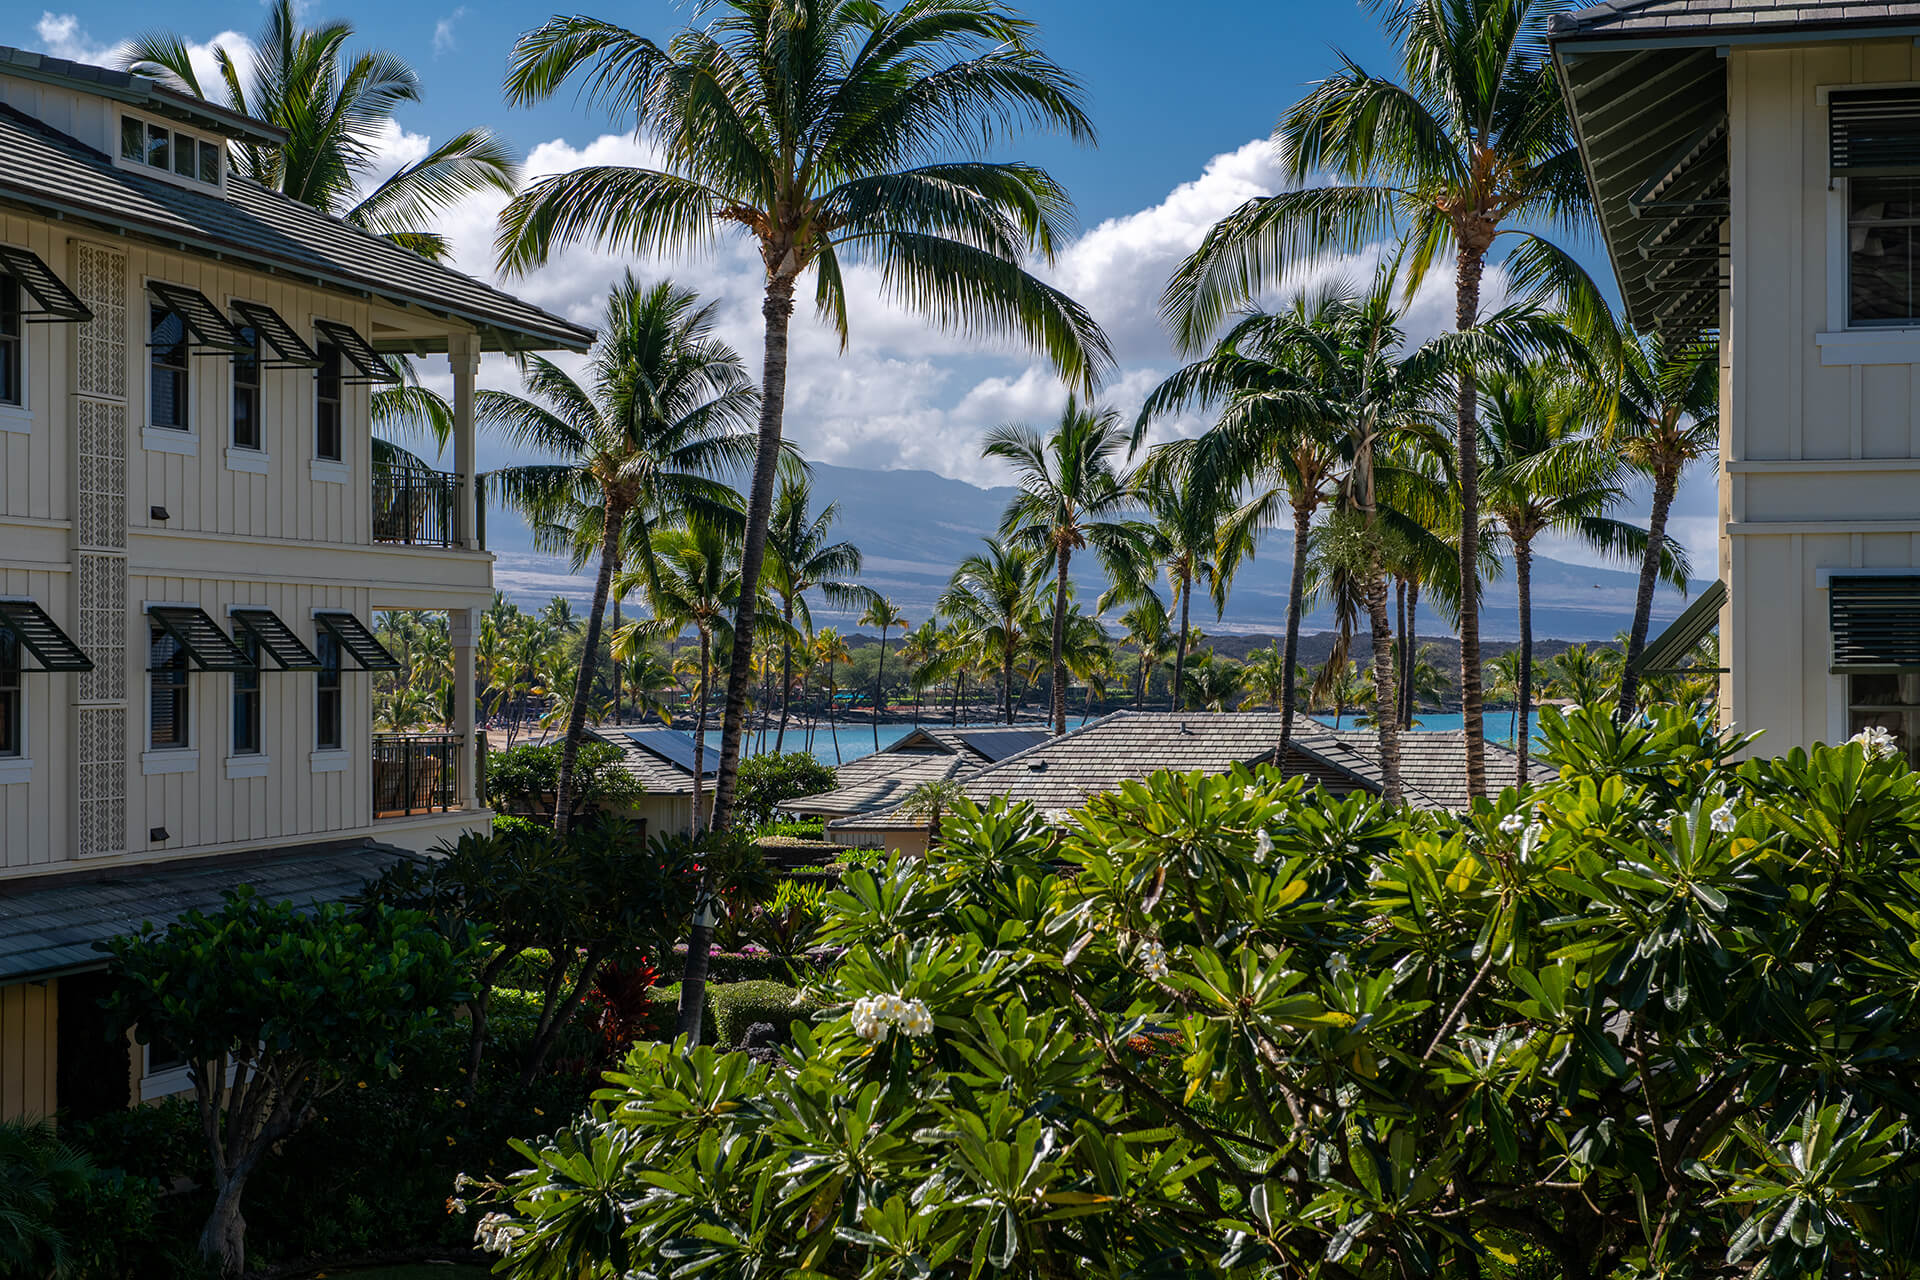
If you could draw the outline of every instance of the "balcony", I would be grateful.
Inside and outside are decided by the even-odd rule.
[[[460,772],[462,765],[464,734],[374,734],[372,740],[373,818],[385,819],[459,810],[461,806]]]
[[[451,548],[469,545],[457,517],[460,488],[459,475],[437,471],[409,460],[377,461],[373,471],[371,502],[373,542],[382,544]]]

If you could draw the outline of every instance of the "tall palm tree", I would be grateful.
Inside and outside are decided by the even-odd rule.
[[[968,646],[991,654],[1001,676],[1003,718],[1008,725],[1014,722],[1014,669],[1024,641],[1036,594],[1044,583],[1046,564],[1039,554],[1026,547],[985,538],[986,550],[967,556],[956,569],[949,584],[936,603],[937,611],[959,623],[959,632],[969,638]]]
[[[939,653],[940,629],[936,619],[929,617],[919,627],[904,631],[900,651],[900,659],[907,667],[909,684],[914,693],[914,725],[918,728],[926,683],[922,678],[922,672]]]
[[[837,736],[836,706],[837,700],[837,680],[835,669],[838,664],[850,663],[851,655],[845,641],[835,627],[823,627],[813,636],[810,646],[810,655],[814,663],[824,665],[828,692],[827,716],[837,764],[843,763]]]
[[[830,530],[840,517],[839,503],[830,503],[816,514],[811,512],[811,483],[804,471],[783,478],[774,504],[767,535],[764,581],[769,594],[779,601],[784,634],[782,645],[782,700],[774,751],[783,750],[793,680],[791,639],[797,618],[802,631],[811,632],[814,624],[806,595],[817,588],[832,607],[845,613],[871,598],[869,593],[852,582],[862,571],[862,553],[851,541],[829,542]]]
[[[615,286],[606,303],[603,335],[587,365],[585,385],[543,356],[526,356],[520,370],[531,396],[486,390],[476,397],[476,418],[495,427],[516,447],[565,461],[511,465],[493,472],[493,483],[538,526],[566,525],[576,546],[584,529],[597,536],[598,567],[557,781],[554,827],[563,834],[569,821],[572,781],[599,650],[605,608],[616,566],[628,549],[637,555],[643,582],[650,578],[656,559],[644,545],[629,548],[624,541],[630,519],[648,521],[691,510],[725,512],[735,496],[712,476],[751,453],[754,439],[746,430],[758,400],[736,353],[713,335],[714,306],[699,304],[696,295],[665,280],[644,288],[629,273]]]
[[[1134,571],[1146,548],[1142,528],[1123,517],[1133,501],[1112,464],[1125,442],[1118,411],[1085,406],[1071,395],[1057,423],[1047,437],[1019,423],[1000,426],[989,433],[982,454],[1011,464],[1017,490],[1002,516],[1001,535],[1040,551],[1056,576],[1051,632],[1051,717],[1056,735],[1066,732],[1067,671],[1063,658],[1072,553],[1091,546],[1112,579]]]
[[[1225,712],[1236,709],[1244,692],[1245,680],[1242,668],[1232,661],[1218,658],[1210,649],[1196,658],[1185,671],[1185,704],[1196,709],[1212,712]]]
[[[1618,714],[1623,720],[1633,714],[1638,698],[1640,677],[1634,667],[1645,647],[1656,583],[1669,544],[1666,530],[1679,481],[1692,462],[1717,456],[1719,428],[1719,363],[1717,342],[1711,336],[1687,340],[1671,339],[1657,332],[1641,335],[1622,335],[1615,348],[1621,359],[1609,371],[1611,384],[1609,438],[1622,457],[1652,479],[1650,516],[1619,693]]]
[[[873,717],[875,752],[880,749],[878,729],[884,702],[884,678],[887,634],[892,627],[900,627],[904,632],[908,620],[890,601],[875,595],[859,620],[860,625],[879,627],[881,631],[878,668],[876,676]]]
[[[396,54],[378,49],[349,55],[344,46],[354,33],[351,23],[335,20],[303,28],[295,0],[274,0],[249,64],[243,66],[224,46],[214,47],[221,85],[202,86],[182,36],[156,30],[136,37],[119,58],[123,67],[205,100],[218,87],[225,107],[284,129],[287,140],[277,148],[242,142],[229,149],[233,172],[401,244],[432,259],[445,258],[449,245],[444,235],[431,229],[434,218],[472,193],[490,190],[512,193],[518,167],[507,147],[485,128],[466,129],[365,190],[377,163],[377,144],[399,106],[421,100],[418,73]]]
[[[1112,362],[1105,337],[1085,309],[1022,268],[1030,254],[1050,260],[1071,211],[1064,189],[1038,166],[985,160],[985,149],[1013,132],[1035,127],[1090,142],[1094,135],[1074,79],[1037,49],[1032,24],[991,0],[908,0],[895,9],[873,0],[716,0],[700,9],[704,23],[661,44],[608,22],[583,16],[558,16],[520,38],[510,56],[506,95],[517,106],[545,100],[578,75],[587,97],[656,148],[660,168],[592,167],[537,180],[503,211],[497,248],[504,268],[525,271],[565,244],[588,239],[626,252],[671,254],[706,246],[723,231],[749,236],[763,261],[765,338],[759,447],[749,493],[738,633],[724,716],[714,822],[724,828],[732,810],[756,600],[783,426],[789,330],[796,287],[812,271],[817,309],[845,343],[849,332],[842,259],[874,262],[888,296],[949,329],[1015,333],[1075,383],[1091,388]]]
[[[1148,695],[1152,667],[1165,661],[1172,651],[1171,629],[1166,609],[1156,592],[1149,590],[1130,608],[1121,615],[1120,623],[1124,630],[1124,642],[1134,647],[1137,655],[1137,679],[1135,707],[1140,709]]]
[[[1516,787],[1529,783],[1532,644],[1531,583],[1534,543],[1542,533],[1561,533],[1605,555],[1628,556],[1645,542],[1645,531],[1607,515],[1622,497],[1617,458],[1587,431],[1584,388],[1560,379],[1553,367],[1540,365],[1516,374],[1494,374],[1485,378],[1480,441],[1483,481],[1483,512],[1492,537],[1504,539],[1513,557],[1518,595],[1520,642],[1517,672]]]
[[[1184,345],[1197,349],[1228,311],[1298,268],[1304,258],[1328,251],[1352,251],[1388,235],[1403,234],[1413,253],[1409,291],[1450,247],[1455,263],[1455,327],[1463,333],[1481,322],[1481,286],[1488,254],[1500,236],[1519,241],[1506,263],[1521,287],[1553,285],[1570,294],[1584,314],[1598,308],[1597,292],[1573,259],[1534,229],[1556,224],[1584,232],[1592,223],[1591,195],[1543,35],[1557,0],[1377,0],[1374,6],[1401,61],[1399,80],[1369,73],[1350,59],[1288,110],[1274,131],[1291,189],[1247,202],[1213,227],[1168,285],[1164,307]],[[1458,467],[1461,675],[1469,794],[1485,795],[1478,592],[1480,510],[1475,439],[1478,400],[1473,364],[1464,357],[1455,366],[1455,439]],[[1333,175],[1333,185],[1306,185],[1322,175]]]
[[[1246,686],[1250,692],[1261,704],[1284,710],[1286,704],[1292,699],[1300,673],[1288,670],[1285,666],[1285,654],[1280,644],[1276,643],[1265,649],[1257,650],[1250,654],[1242,669]]]

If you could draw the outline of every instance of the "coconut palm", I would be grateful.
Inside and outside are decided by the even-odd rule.
[[[1257,650],[1250,654],[1242,669],[1246,686],[1251,696],[1261,704],[1285,711],[1287,704],[1292,700],[1301,673],[1289,670],[1286,665],[1286,654],[1278,642],[1265,649]]]
[[[1123,517],[1133,502],[1112,463],[1125,443],[1119,412],[1085,405],[1071,395],[1058,421],[1046,437],[1024,425],[1006,424],[989,432],[982,455],[1010,464],[1018,492],[1009,502],[1001,521],[1001,535],[1040,551],[1056,577],[1051,632],[1051,717],[1056,735],[1066,729],[1067,671],[1062,657],[1071,588],[1070,567],[1073,552],[1091,547],[1112,580],[1132,572],[1146,550],[1142,529]]]
[[[1612,348],[1620,358],[1608,371],[1610,386],[1608,439],[1621,456],[1652,480],[1650,517],[1619,691],[1618,714],[1623,720],[1633,714],[1638,698],[1640,677],[1634,666],[1645,647],[1656,583],[1669,545],[1666,530],[1679,481],[1692,462],[1717,456],[1719,429],[1719,363],[1717,342],[1710,336],[1690,339],[1672,338],[1657,332],[1623,336]]]
[[[493,472],[493,484],[535,524],[552,530],[564,522],[572,546],[597,535],[598,567],[556,786],[554,827],[563,834],[569,821],[572,780],[591,686],[596,674],[605,608],[617,565],[631,551],[642,570],[620,594],[649,583],[657,560],[645,543],[650,522],[693,510],[708,516],[729,510],[735,496],[713,475],[752,454],[754,438],[746,429],[758,401],[737,354],[713,335],[714,307],[667,280],[643,287],[629,272],[613,289],[605,306],[603,335],[588,362],[585,384],[540,355],[524,357],[520,369],[530,395],[485,390],[476,397],[476,415],[517,448],[565,460],[511,465]],[[629,521],[641,521],[640,546],[627,543]]]
[[[1245,689],[1244,673],[1239,665],[1229,660],[1219,658],[1210,650],[1195,658],[1185,671],[1184,705],[1211,712],[1224,712],[1233,710],[1238,706]]]
[[[861,626],[878,626],[881,630],[878,666],[875,683],[874,710],[873,721],[875,752],[880,749],[878,732],[881,713],[884,705],[884,678],[887,634],[892,627],[899,627],[904,631],[908,623],[905,616],[891,602],[876,595],[870,600],[867,608],[859,620]]]
[[[810,655],[814,663],[824,666],[828,693],[827,716],[837,764],[843,763],[837,736],[836,706],[837,702],[837,686],[836,665],[851,662],[851,654],[844,639],[834,627],[823,627],[813,637],[810,644]]]
[[[927,685],[922,679],[922,671],[939,652],[940,630],[937,620],[930,617],[919,626],[903,633],[899,655],[908,672],[908,682],[914,693],[914,710],[913,723],[917,728],[920,718],[924,692]]]
[[[1584,643],[1570,646],[1546,664],[1550,688],[1554,695],[1582,706],[1598,706],[1612,699],[1617,691],[1619,652],[1605,645],[1594,648]]]
[[[606,21],[561,15],[519,39],[510,57],[506,94],[516,106],[542,101],[579,76],[587,97],[655,148],[659,169],[596,166],[537,180],[503,211],[497,249],[506,270],[531,269],[559,247],[584,239],[630,253],[676,253],[707,245],[723,231],[749,236],[764,262],[765,348],[759,446],[749,496],[738,633],[724,719],[714,821],[724,827],[730,818],[760,574],[784,416],[789,327],[797,284],[812,271],[818,312],[845,343],[849,332],[842,260],[873,262],[888,296],[949,329],[1016,333],[1072,381],[1090,388],[1112,363],[1104,336],[1085,309],[1022,268],[1029,254],[1050,260],[1071,208],[1062,187],[1037,166],[982,159],[987,146],[1030,126],[1092,140],[1076,81],[1037,49],[1031,24],[990,0],[908,0],[895,9],[873,0],[716,0],[700,10],[704,23],[661,44]]]
[[[959,781],[948,778],[927,780],[914,787],[902,801],[902,808],[906,813],[927,818],[927,847],[930,852],[940,840],[942,815],[952,811],[966,795]]]
[[[1034,599],[1044,583],[1046,564],[1041,555],[1027,547],[984,538],[986,549],[963,559],[936,604],[937,611],[957,622],[975,652],[990,653],[1001,679],[1003,718],[1008,725],[1014,723],[1014,672],[1034,609]]]
[[[229,149],[232,172],[438,260],[449,252],[446,236],[430,228],[437,216],[477,191],[513,192],[518,168],[508,148],[485,128],[466,129],[367,188],[376,173],[380,144],[399,106],[421,100],[418,74],[396,54],[378,49],[350,55],[344,47],[355,31],[350,23],[334,20],[303,28],[295,0],[276,0],[246,64],[221,45],[213,49],[221,85],[202,86],[183,36],[155,30],[136,37],[121,54],[120,66],[206,100],[216,87],[225,107],[284,129],[287,140],[278,147],[239,142]]]
[[[1154,666],[1165,661],[1172,651],[1171,629],[1166,609],[1156,593],[1150,590],[1120,616],[1120,623],[1124,631],[1124,643],[1134,648],[1137,655],[1137,682],[1134,702],[1136,708],[1142,707],[1148,695],[1151,671]]]
[[[765,583],[767,591],[778,601],[785,636],[793,636],[797,618],[800,630],[811,633],[814,627],[807,595],[817,588],[830,606],[844,613],[870,600],[872,595],[852,582],[862,570],[862,553],[851,541],[829,542],[830,531],[840,516],[839,503],[830,503],[816,514],[811,511],[812,496],[810,479],[802,472],[783,478],[773,508],[766,541]],[[793,680],[791,639],[782,639],[782,701],[774,751],[783,750]]]
[[[1551,366],[1538,365],[1514,374],[1495,374],[1484,379],[1483,415],[1480,430],[1484,513],[1491,538],[1504,539],[1513,558],[1518,596],[1520,641],[1517,671],[1516,786],[1525,786],[1529,780],[1531,683],[1533,644],[1531,578],[1535,539],[1546,533],[1560,534],[1604,555],[1625,556],[1640,550],[1646,539],[1645,531],[1607,515],[1622,497],[1616,456],[1586,431],[1585,388],[1561,378]],[[1684,558],[1669,568],[1685,579]]]
[[[1230,310],[1324,251],[1351,252],[1384,237],[1403,233],[1412,252],[1409,292],[1450,247],[1455,261],[1455,326],[1463,333],[1481,322],[1481,284],[1487,256],[1500,236],[1518,241],[1506,264],[1521,287],[1554,285],[1570,295],[1584,314],[1597,310],[1597,292],[1573,259],[1538,231],[1554,223],[1584,232],[1592,222],[1590,192],[1543,34],[1557,0],[1383,0],[1374,6],[1401,61],[1399,80],[1373,75],[1349,59],[1285,113],[1274,133],[1290,189],[1249,201],[1218,223],[1176,273],[1166,292],[1165,309],[1184,345],[1196,350]],[[1475,439],[1478,400],[1473,362],[1463,355],[1455,365],[1455,442],[1458,455],[1461,676],[1469,794],[1485,795],[1477,568],[1481,519]],[[1307,185],[1324,174],[1335,178],[1333,185]]]

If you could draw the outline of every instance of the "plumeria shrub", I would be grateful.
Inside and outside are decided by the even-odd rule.
[[[1541,728],[1559,781],[1452,816],[1392,811],[1365,797],[1334,798],[1268,772],[1151,777],[1065,816],[963,806],[949,816],[940,857],[848,871],[823,933],[848,951],[818,992],[828,1003],[776,1064],[672,1044],[637,1047],[586,1115],[522,1150],[526,1170],[474,1193],[502,1274],[520,1277],[1294,1276],[1832,1277],[1912,1274],[1920,1255],[1914,1082],[1920,1042],[1920,778],[1869,741],[1736,764],[1742,744],[1677,711],[1618,726],[1603,713],[1545,711]]]

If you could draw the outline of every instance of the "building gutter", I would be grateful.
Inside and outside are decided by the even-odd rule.
[[[1687,33],[1654,35],[1616,34],[1548,33],[1548,40],[1557,64],[1562,51],[1577,53],[1636,51],[1640,50],[1754,47],[1843,43],[1882,38],[1920,38],[1920,23],[1857,25],[1801,23],[1792,26],[1742,30],[1706,28]]]

